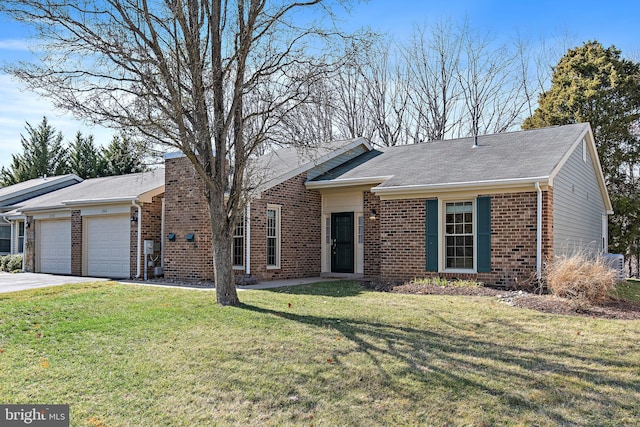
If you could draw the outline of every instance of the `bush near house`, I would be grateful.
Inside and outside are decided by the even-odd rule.
[[[606,264],[601,257],[590,257],[583,253],[578,253],[570,257],[562,257],[548,264],[546,268],[546,280],[548,288],[554,295],[575,300],[580,300],[595,303],[608,300],[617,283],[616,271]]]
[[[9,272],[18,272],[22,270],[22,255],[8,255],[0,257],[0,271]]]

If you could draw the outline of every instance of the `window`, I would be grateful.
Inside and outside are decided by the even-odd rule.
[[[474,269],[474,242],[473,219],[473,203],[469,201],[466,202],[460,202],[446,203],[445,222],[445,251],[446,257],[445,264],[446,268],[453,269]]]
[[[274,268],[280,268],[280,206],[269,205],[267,211],[267,254],[267,267]]]
[[[18,227],[18,232],[17,249],[16,253],[23,253],[24,251],[25,226],[25,221],[21,221],[17,223]]]
[[[0,253],[11,253],[11,227],[8,225],[2,225],[0,228]]]
[[[235,228],[233,236],[232,245],[232,262],[234,267],[243,267],[244,265],[245,244],[244,233],[244,216],[238,222]]]
[[[358,216],[358,243],[363,245],[364,241],[364,217],[362,216]]]

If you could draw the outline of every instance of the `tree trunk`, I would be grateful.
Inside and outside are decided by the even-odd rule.
[[[209,206],[212,230],[213,260],[217,302],[224,306],[236,306],[240,304],[235,285],[235,277],[233,271],[231,255],[232,242],[231,229],[224,211],[224,203],[222,206],[209,202]]]

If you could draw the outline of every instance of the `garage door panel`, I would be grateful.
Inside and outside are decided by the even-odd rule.
[[[111,216],[107,217],[95,217],[86,219],[86,230],[87,276],[122,278],[130,276],[130,223],[129,216]]]
[[[38,240],[39,244],[39,271],[43,273],[64,274],[71,274],[71,222],[67,220],[63,221],[41,221],[39,224]]]

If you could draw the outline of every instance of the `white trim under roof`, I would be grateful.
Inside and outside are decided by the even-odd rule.
[[[361,178],[339,179],[315,181],[309,181],[304,184],[309,189],[316,189],[331,188],[352,186],[365,185],[370,185],[383,183],[389,179],[393,178],[393,176],[382,176],[378,177],[365,177]]]
[[[308,171],[315,167],[320,165],[357,147],[362,145],[369,151],[373,150],[373,145],[363,137],[359,137],[348,144],[332,151],[316,159],[310,161],[266,183],[265,187],[260,189],[261,192],[280,184],[300,174]]]
[[[493,189],[500,189],[520,187],[524,185],[535,185],[536,181],[542,184],[548,184],[549,176],[543,176],[541,177],[534,177],[494,180],[446,183],[422,185],[391,186],[387,187],[375,187],[371,189],[371,192],[379,196],[399,194],[408,195],[426,193],[456,191],[467,190],[473,190],[482,188]]]

